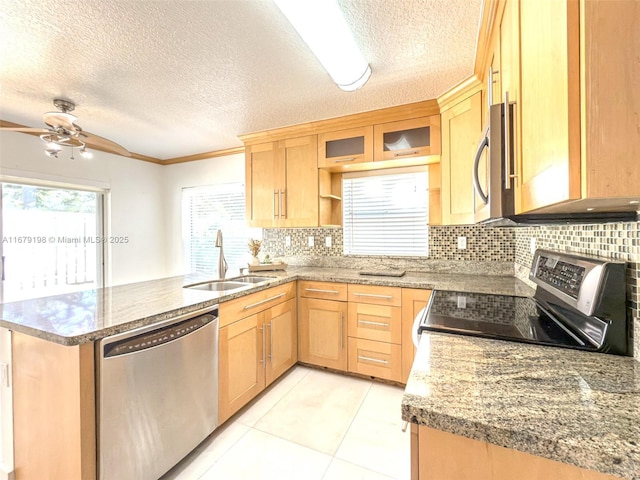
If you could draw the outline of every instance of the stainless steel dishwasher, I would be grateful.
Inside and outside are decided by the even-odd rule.
[[[170,469],[193,449],[216,428],[218,415],[218,307],[210,307],[205,310],[174,318],[161,323],[106,338],[96,343],[97,370],[98,468],[100,480],[156,480]]]

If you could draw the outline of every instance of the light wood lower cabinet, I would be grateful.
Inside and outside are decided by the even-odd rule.
[[[402,369],[402,356],[401,289],[396,287],[388,287],[365,285],[348,285],[348,292],[349,305],[348,310],[349,317],[348,324],[348,370],[352,372],[400,382]]]
[[[574,480],[613,480],[618,477],[608,475],[492,444],[421,426],[412,425],[411,439],[412,465],[412,480],[543,480],[551,479]]]
[[[346,326],[347,312],[347,306],[346,302],[333,301],[307,298],[301,298],[299,306],[299,359],[303,362],[345,371],[347,370],[347,330]]]
[[[415,289],[403,288],[402,293],[402,382],[406,384],[413,363],[416,351],[412,338],[412,329],[415,317],[427,304],[433,291],[424,289]]]
[[[344,371],[347,371],[347,284],[324,282],[300,281],[298,289],[299,295],[298,325],[299,333],[299,359],[303,362]]]
[[[295,292],[295,282],[293,282],[220,304],[220,321],[221,325],[219,336],[219,423],[222,423],[258,394],[267,386],[285,372],[297,362],[297,314]]]
[[[96,480],[95,374],[94,343],[89,343],[73,346],[65,346],[14,331],[12,335],[13,422],[14,440],[14,464],[16,480]]]

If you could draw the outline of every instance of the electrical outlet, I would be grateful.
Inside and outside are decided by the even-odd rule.
[[[313,236],[309,236],[308,239],[308,246],[310,247],[314,247],[315,241],[314,243],[314,238]]]
[[[466,249],[467,247],[467,238],[464,236],[460,236],[457,240],[458,249]]]
[[[331,236],[327,236],[326,238],[325,236],[325,245],[327,248],[331,248],[332,244],[332,238]]]
[[[535,254],[536,248],[536,238],[534,237],[530,237],[530,252],[531,254]]]
[[[286,235],[288,236],[285,236],[285,246],[287,247],[291,247],[291,239],[290,235]]]
[[[458,297],[457,295],[457,308],[461,309],[465,309],[466,307],[466,297],[464,296],[459,295]]]

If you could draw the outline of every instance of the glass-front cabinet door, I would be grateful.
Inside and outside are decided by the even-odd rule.
[[[353,164],[373,161],[373,126],[362,127],[320,134],[318,140],[318,168],[339,168]]]
[[[438,115],[375,125],[374,130],[374,161],[395,160],[441,154],[440,141],[440,119]]]

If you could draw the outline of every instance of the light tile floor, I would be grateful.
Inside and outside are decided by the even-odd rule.
[[[410,435],[401,431],[403,422],[400,417],[402,388],[328,372],[297,366],[287,373],[258,398],[218,429],[173,469],[164,476],[161,480],[315,480],[410,480]]]

